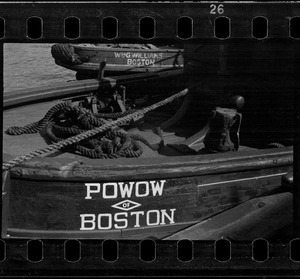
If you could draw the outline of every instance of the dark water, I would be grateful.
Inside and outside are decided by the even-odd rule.
[[[3,67],[4,83],[4,93],[6,94],[10,91],[43,85],[48,85],[75,79],[75,72],[61,67],[55,64],[51,54],[51,46],[54,44],[32,44],[8,43],[4,45],[4,63]]]

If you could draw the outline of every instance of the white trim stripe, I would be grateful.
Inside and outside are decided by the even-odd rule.
[[[282,173],[281,173],[269,175],[253,177],[240,179],[224,181],[214,182],[213,183],[201,184],[197,185],[197,187],[200,186],[206,186],[219,184],[223,184],[235,182],[250,180],[265,178],[277,176],[284,175],[288,173],[286,172]]]

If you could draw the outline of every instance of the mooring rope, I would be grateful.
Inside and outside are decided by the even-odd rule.
[[[142,117],[147,113],[158,108],[167,104],[187,94],[189,90],[185,89],[159,102],[125,116],[113,121],[104,123],[103,125],[68,138],[49,145],[47,146],[17,157],[2,164],[2,170],[5,171],[9,170],[15,166],[25,161],[28,161],[37,156],[40,156],[51,152],[55,150],[60,150],[68,146],[76,144],[83,140],[104,132],[126,123],[133,119],[138,119]],[[131,155],[138,155],[141,151],[141,147],[136,141],[132,141],[133,147],[132,151],[137,153]],[[84,152],[87,151],[82,147],[78,147]],[[36,126],[40,126],[37,123]]]
[[[60,44],[54,44],[51,48],[51,53],[54,59],[57,60],[62,61],[60,62],[67,63],[72,65],[76,65],[84,63],[89,61],[89,57],[81,57],[77,54],[75,53],[74,48],[74,47],[69,44],[62,44],[58,43]]]

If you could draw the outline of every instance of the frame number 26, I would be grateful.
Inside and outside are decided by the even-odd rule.
[[[210,7],[210,14],[223,14],[224,12],[224,5],[222,4],[217,5],[215,4],[211,4]]]

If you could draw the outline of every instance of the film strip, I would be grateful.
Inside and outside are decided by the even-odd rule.
[[[299,131],[299,75],[300,4],[296,2],[176,2],[84,2],[36,2],[0,3],[0,30],[3,94],[3,160],[0,256],[0,265],[4,275],[117,276],[121,275],[206,276],[279,276],[300,274]],[[87,147],[75,150],[63,149],[83,141],[62,127],[83,128],[69,123],[71,116],[64,120],[58,102],[73,103],[68,108],[69,113],[81,112],[101,119],[106,112],[110,115],[100,124],[89,126],[95,133],[89,138],[119,125],[125,133],[104,135],[89,159],[83,157]],[[44,123],[44,132],[52,135],[52,142],[43,137],[43,130],[36,131]],[[7,131],[22,134],[17,126],[23,126],[26,134],[12,137]],[[139,134],[130,142],[124,134]],[[159,111],[158,107],[170,104],[169,109]],[[114,142],[112,152],[107,142]],[[105,140],[108,153],[103,153]],[[149,110],[158,110],[157,114],[150,114]],[[55,135],[55,129],[63,131]]]

